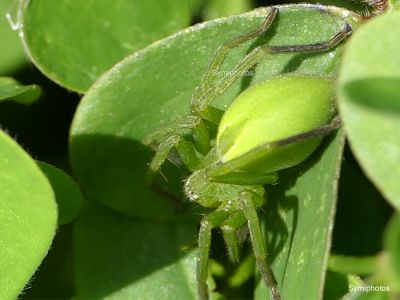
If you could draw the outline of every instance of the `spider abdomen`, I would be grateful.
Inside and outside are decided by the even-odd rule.
[[[276,77],[249,88],[237,98],[225,113],[220,123],[217,138],[217,148],[223,163],[239,157],[256,148],[300,134],[322,126],[328,123],[335,116],[334,81],[330,78],[300,75],[286,75]],[[247,171],[268,173],[295,166],[303,161],[314,151],[321,141],[322,137],[316,137],[273,149],[268,154],[254,160],[242,168]]]

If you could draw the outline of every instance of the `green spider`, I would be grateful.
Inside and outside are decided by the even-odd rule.
[[[204,300],[209,298],[207,282],[209,254],[212,228],[220,228],[227,246],[229,257],[234,262],[239,261],[239,244],[236,232],[247,223],[256,262],[265,284],[269,287],[274,300],[281,299],[276,280],[268,264],[264,238],[261,232],[257,212],[265,204],[265,194],[264,185],[278,183],[278,171],[297,165],[303,161],[317,148],[323,137],[339,126],[338,118],[335,118],[335,104],[332,79],[328,78],[290,75],[276,77],[258,85],[250,87],[237,98],[225,113],[209,104],[226,90],[234,81],[268,55],[279,53],[321,52],[331,49],[348,37],[351,33],[351,26],[348,24],[327,42],[307,45],[279,46],[262,45],[254,49],[225,77],[217,81],[217,74],[230,49],[258,37],[267,31],[278,14],[278,8],[271,7],[265,20],[260,27],[221,45],[193,95],[191,103],[191,114],[177,119],[171,124],[161,128],[145,137],[143,143],[147,145],[157,145],[157,149],[146,174],[146,180],[149,186],[174,148],[177,152],[181,161],[193,173],[185,180],[184,191],[189,200],[214,210],[202,218],[198,240],[197,268],[196,272],[199,298]],[[215,146],[211,146],[212,137],[210,131],[211,126],[218,126],[218,131]],[[270,123],[282,120],[273,130],[262,122],[268,119]],[[281,97],[285,97],[285,105],[278,104]],[[186,137],[189,130],[191,137],[190,141]],[[308,90],[304,97],[302,89]]]

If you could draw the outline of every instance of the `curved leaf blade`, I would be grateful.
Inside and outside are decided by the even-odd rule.
[[[40,87],[36,85],[28,85],[26,86],[22,85],[14,79],[10,77],[0,77],[0,102],[7,100],[12,100],[19,103],[28,105],[30,104],[39,98],[42,92]]]
[[[197,230],[196,223],[180,222],[159,222],[139,221],[123,216],[103,207],[90,205],[80,217],[75,228],[74,251],[77,294],[75,299],[111,299],[115,300],[134,299],[196,299],[195,262],[195,251],[188,251],[195,242],[194,238]]]
[[[188,2],[173,0],[116,0],[111,2],[106,0],[79,0],[71,1],[65,0],[55,1],[51,0],[29,1],[21,1],[22,29],[22,36],[26,50],[35,64],[43,73],[54,81],[72,90],[83,92],[105,71],[127,55],[151,43],[188,25],[190,9]]]
[[[31,158],[9,137],[4,133],[0,131],[0,246],[0,299],[16,299],[47,253],[55,233],[57,222],[57,209],[52,189],[46,178]]]
[[[375,18],[366,24],[356,32],[349,42],[343,60],[340,77],[339,106],[345,129],[352,149],[359,162],[367,175],[390,203],[400,210],[400,187],[398,183],[400,176],[400,137],[398,133],[400,129],[400,93],[398,87],[400,80],[400,59],[398,55],[400,51],[400,41],[396,37],[400,35],[400,12],[395,12]]]
[[[84,200],[78,185],[72,178],[63,171],[49,164],[43,162],[37,161],[38,166],[40,167],[42,171],[47,177],[55,193],[55,197],[58,205],[58,223],[61,225],[68,223],[75,219],[77,217],[81,210]]]

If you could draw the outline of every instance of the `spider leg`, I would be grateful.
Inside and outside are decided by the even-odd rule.
[[[143,144],[148,146],[156,142],[161,142],[167,139],[171,136],[176,135],[183,135],[186,130],[195,128],[198,124],[200,120],[197,116],[188,115],[190,116],[185,116],[177,118],[174,121],[167,125],[159,128],[144,137],[142,141]]]
[[[180,158],[189,171],[193,171],[198,167],[199,159],[195,150],[196,146],[200,148],[200,152],[209,149],[210,139],[208,135],[208,130],[203,120],[195,116],[185,116],[175,120],[172,124],[162,127],[153,132],[145,137],[142,142],[148,146],[158,143],[158,145],[154,156],[145,175],[145,180],[148,185],[151,185],[156,175],[160,170],[162,165],[168,157],[173,148],[176,148]],[[195,143],[194,145],[190,142],[186,140],[183,136],[187,130],[192,130],[193,132]]]
[[[160,143],[154,156],[150,163],[145,175],[145,181],[147,185],[151,186],[153,182],[156,175],[161,169],[162,164],[167,160],[168,156],[174,147],[175,147],[182,161],[185,165],[190,171],[194,171],[199,163],[199,159],[192,144],[182,137],[178,135],[172,135],[164,141]]]
[[[270,173],[262,174],[246,172],[233,172],[225,174],[226,173],[219,173],[219,169],[215,169],[211,168],[209,172],[206,173],[207,179],[214,182],[242,185],[258,185],[273,184],[277,183],[279,178],[278,173],[274,172],[275,173]]]
[[[341,122],[338,116],[329,123],[321,127],[302,133],[280,140],[279,140],[259,146],[248,152],[236,158],[226,162],[217,164],[211,167],[207,171],[207,175],[212,181],[221,182],[225,182],[224,179],[237,175],[231,175],[231,173],[236,174],[238,170],[255,160],[266,155],[275,149],[295,143],[304,140],[327,135],[341,126]],[[263,184],[269,183],[267,181]]]
[[[262,23],[260,27],[247,33],[233,39],[223,44],[217,49],[216,53],[207,70],[203,76],[199,85],[195,91],[192,97],[192,113],[196,115],[201,115],[206,107],[201,103],[202,96],[206,91],[213,88],[216,79],[218,75],[218,71],[225,60],[230,50],[240,45],[261,35],[266,32],[272,23],[276,16],[278,12],[277,8],[271,7],[269,12],[263,23]]]
[[[285,53],[318,52],[328,51],[336,46],[350,35],[352,31],[351,25],[346,24],[343,29],[328,41],[320,43],[305,45],[272,46],[262,45],[255,48],[240,62],[236,66],[231,72],[202,94],[192,102],[192,109],[193,113],[207,118],[207,108],[213,100],[223,93],[226,90],[247,71],[253,67],[259,62],[269,55]]]
[[[266,285],[270,288],[273,300],[279,300],[281,299],[276,280],[270,268],[267,263],[265,245],[264,239],[262,235],[258,218],[257,211],[257,207],[254,203],[261,201],[265,201],[260,199],[254,199],[257,197],[261,197],[250,191],[246,191],[241,193],[240,197],[243,211],[248,223],[253,251],[255,256],[257,265],[264,281]]]
[[[228,211],[217,210],[212,212],[204,217],[201,222],[198,240],[198,250],[197,265],[196,274],[198,286],[198,292],[200,300],[209,300],[208,291],[207,281],[208,273],[208,269],[209,255],[211,240],[211,232],[213,228],[220,226],[229,215]]]
[[[193,134],[194,145],[197,151],[203,155],[206,155],[209,151],[211,147],[210,144],[210,138],[209,131],[205,122],[201,119],[196,127],[194,127],[192,132]]]
[[[225,220],[221,226],[222,233],[227,247],[229,257],[233,263],[239,262],[239,246],[237,234],[237,230],[241,228],[247,221],[242,211],[237,211],[239,212],[234,213],[229,217]]]

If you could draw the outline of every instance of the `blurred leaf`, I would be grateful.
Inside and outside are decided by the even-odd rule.
[[[70,222],[77,217],[80,212],[82,205],[84,200],[78,185],[72,178],[63,171],[49,164],[43,162],[37,161],[37,163],[50,182],[55,193],[56,199],[58,206],[58,215],[59,213],[58,222],[60,224],[65,224]]]
[[[210,20],[223,17],[232,15],[245,12],[251,10],[252,6],[251,0],[228,0],[230,1],[222,0],[208,0],[207,5],[204,10],[204,17],[206,20]]]
[[[387,228],[384,239],[386,249],[389,253],[391,261],[391,266],[397,276],[398,283],[400,280],[400,215],[395,215],[390,222]],[[400,288],[400,282],[399,284],[399,290]]]
[[[267,187],[267,201],[266,214],[264,218],[268,244],[268,257],[271,262],[278,284],[283,299],[318,299],[322,297],[328,256],[330,249],[332,229],[336,204],[339,174],[341,163],[344,137],[342,132],[338,132],[335,138],[329,138],[314,155],[299,167],[289,169],[281,173],[279,185]],[[255,299],[269,299],[269,292],[262,280],[257,287]]]
[[[344,274],[351,273],[361,275],[367,275],[372,274],[375,270],[377,266],[377,258],[373,256],[371,257],[355,257],[335,255],[330,255],[328,264],[330,270],[337,272],[344,273]]]
[[[254,273],[255,267],[255,259],[253,254],[250,254],[242,260],[236,269],[234,273],[230,276],[229,281],[229,286],[235,288],[235,287],[239,287],[242,285],[252,277]]]
[[[400,1],[398,0],[389,0],[389,1],[393,6],[394,9],[399,10],[400,8]]]
[[[189,5],[192,13],[195,17],[198,14],[204,4],[204,0],[188,0],[189,1]]]
[[[75,276],[77,291],[76,299],[140,299],[144,300],[163,299],[196,299],[195,262],[196,264],[195,253],[191,249],[195,242],[197,227],[195,223],[179,222],[171,223],[139,221],[123,216],[104,208],[90,205],[79,218],[75,230],[75,254]]]
[[[337,300],[342,299],[342,298],[348,291],[348,284],[349,284],[347,275],[335,272],[328,270],[326,275],[326,279],[323,298],[325,300]]]
[[[400,113],[400,93],[399,95],[400,78],[381,78],[371,78],[351,81],[344,86],[344,92],[349,95],[351,95],[352,101],[360,101],[360,105],[371,106],[372,108],[386,110],[387,112]]]
[[[0,249],[0,299],[16,299],[45,256],[51,244],[57,226],[57,209],[52,189],[46,178],[31,158],[6,134],[0,131]]]
[[[112,1],[104,0],[77,0],[73,1],[65,0],[34,0],[32,1],[23,1],[21,7],[22,11],[23,35],[25,46],[32,60],[41,71],[54,81],[72,90],[83,92],[105,71],[127,55],[167,35],[187,26],[190,20],[190,10],[188,0],[116,0]]]
[[[308,0],[307,3],[312,3],[326,5],[331,6],[331,5],[342,8],[345,8],[354,12],[361,13],[366,12],[368,6],[366,2],[360,1],[339,0]],[[296,0],[292,1],[294,2],[290,1],[292,3],[300,2],[300,4],[302,0]]]
[[[36,85],[28,85],[26,86],[22,85],[14,79],[10,77],[0,77],[0,101],[11,100],[23,104],[30,104],[39,98],[41,94],[41,88]]]
[[[344,125],[352,150],[367,175],[392,205],[400,210],[400,187],[399,183],[400,173],[400,134],[400,115],[399,111],[400,91],[393,83],[400,81],[400,40],[393,37],[400,36],[400,12],[395,12],[374,18],[353,34],[347,46],[346,53],[343,59],[340,83],[339,105]]]
[[[78,181],[90,198],[96,199],[121,212],[144,218],[168,219],[174,215],[175,205],[146,187],[143,176],[153,153],[139,142],[144,136],[162,125],[172,121],[177,116],[188,113],[191,96],[215,51],[224,42],[259,26],[266,16],[266,9],[260,9],[249,13],[200,24],[161,41],[129,57],[105,74],[88,92],[80,103],[71,128],[71,159],[74,171]],[[336,10],[321,11],[320,5],[314,8],[307,6],[281,6],[279,17],[265,37],[234,50],[228,58],[220,74],[226,74],[249,51],[259,43],[267,42],[272,45],[283,44],[301,44],[314,43],[327,40],[336,34],[344,25],[343,14],[356,27],[354,16],[346,11]],[[272,56],[258,65],[253,76],[253,70],[236,83],[216,101],[215,105],[223,109],[240,91],[267,78],[281,73],[294,72],[305,74],[335,74],[341,48],[336,49],[322,54],[292,54]],[[179,198],[182,187],[182,171],[167,163],[163,171],[168,179],[167,183],[160,177],[160,182]]]
[[[378,292],[371,291],[369,292],[360,292],[357,294],[353,294],[351,298],[350,296],[350,299],[359,300],[392,300],[388,293],[382,292],[376,291]],[[347,299],[349,298],[344,298]]]
[[[0,52],[0,76],[9,75],[13,73],[24,64],[28,60],[26,60],[22,45],[17,32],[12,30],[11,27],[6,18],[6,14],[9,13],[11,17],[14,13],[13,9],[16,4],[16,0],[2,0],[0,3],[0,45],[1,43]]]

